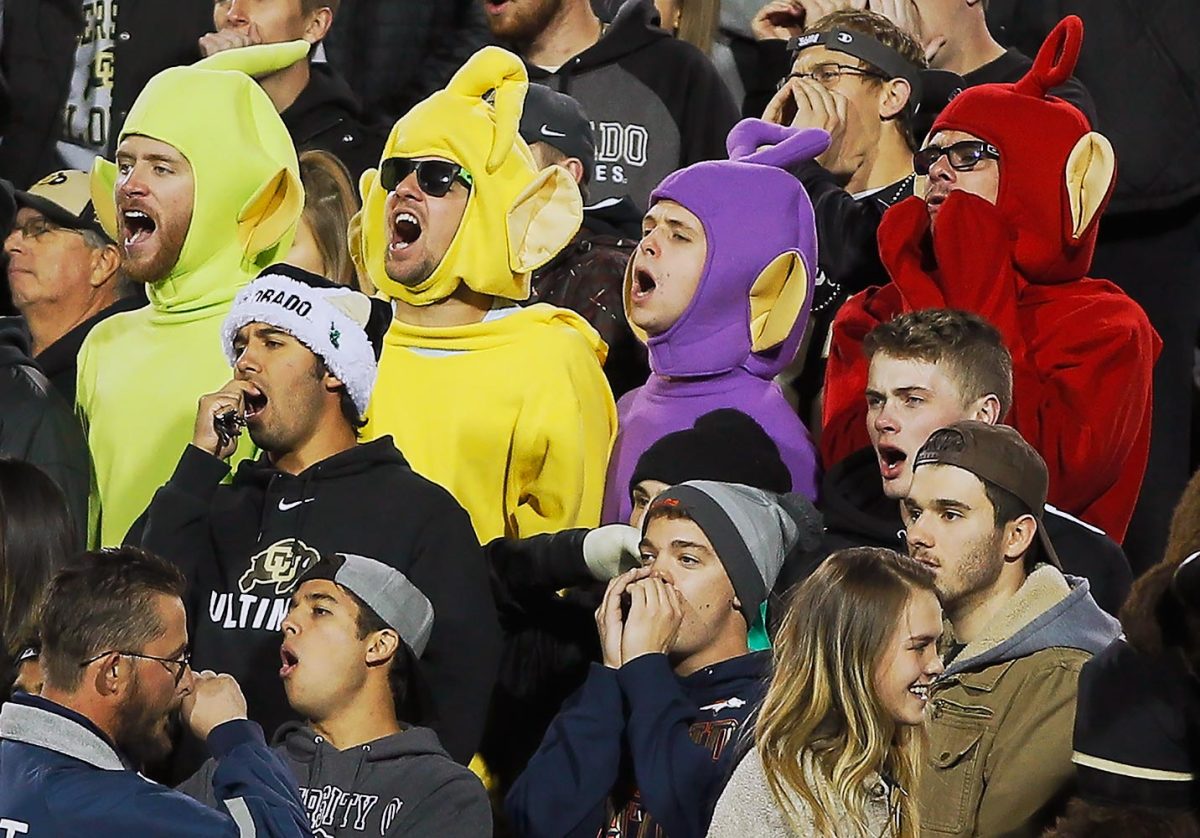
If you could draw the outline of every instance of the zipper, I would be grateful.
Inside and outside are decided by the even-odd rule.
[[[931,698],[932,710],[932,718],[938,719],[945,710],[951,714],[975,718],[992,718],[994,714],[993,709],[983,706],[961,704],[941,697]]]

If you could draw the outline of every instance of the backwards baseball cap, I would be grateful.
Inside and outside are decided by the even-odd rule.
[[[90,174],[76,170],[61,170],[48,175],[34,184],[26,191],[17,190],[14,194],[17,209],[26,208],[35,210],[57,225],[74,230],[89,230],[98,234],[108,243],[115,244],[97,218],[91,197]]]
[[[674,486],[659,495],[650,506],[642,532],[648,527],[654,510],[664,507],[681,509],[708,537],[731,582],[740,604],[740,610],[749,625],[753,625],[761,605],[768,597],[785,559],[798,545],[804,549],[813,549],[819,542],[823,530],[821,516],[806,497],[797,493],[778,494],[739,484],[694,480]]]
[[[234,341],[240,329],[251,322],[265,323],[286,331],[317,355],[344,385],[360,415],[366,412],[375,380],[384,337],[391,320],[391,308],[385,301],[369,297],[351,288],[291,265],[275,264],[266,268],[238,294],[222,327],[223,348],[231,364],[237,360]]]
[[[424,652],[431,633],[434,617],[433,606],[424,594],[400,571],[375,559],[349,553],[337,553],[323,557],[301,576],[297,587],[305,582],[320,579],[331,581],[351,592],[388,626],[394,630],[418,658]]]
[[[572,97],[541,84],[530,84],[525,100],[519,130],[521,137],[529,144],[541,142],[553,147],[565,155],[579,159],[583,164],[586,183],[593,177],[595,158],[595,138],[590,122],[579,102]]]
[[[1051,542],[1043,520],[1048,488],[1048,470],[1043,458],[1014,428],[971,420],[963,420],[934,432],[918,452],[913,464],[913,470],[928,464],[952,465],[970,472],[983,481],[1006,491],[1020,500],[1037,522],[1037,531],[1046,561],[1061,570],[1062,565]]]

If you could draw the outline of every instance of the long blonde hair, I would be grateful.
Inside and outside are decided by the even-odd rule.
[[[916,838],[918,830],[914,788],[921,745],[921,732],[909,726],[895,724],[879,700],[875,687],[876,671],[914,590],[934,591],[932,572],[912,559],[883,548],[853,548],[833,553],[793,594],[775,642],[773,676],[756,723],[755,737],[768,785],[787,822],[798,832],[800,816],[792,794],[808,805],[819,833],[832,834],[829,813],[844,809],[859,835],[868,836],[868,782],[876,772],[898,787],[899,838]],[[810,784],[804,772],[805,753],[812,755],[811,764],[827,782]]]

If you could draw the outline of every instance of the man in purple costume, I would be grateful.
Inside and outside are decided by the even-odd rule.
[[[812,205],[800,182],[786,169],[818,156],[830,144],[828,134],[818,129],[795,130],[747,118],[734,127],[726,141],[730,160],[701,162],[669,175],[651,195],[651,206],[643,221],[643,237],[627,269],[623,299],[629,324],[648,349],[652,372],[645,385],[626,394],[618,403],[619,431],[610,461],[602,521],[627,521],[630,513],[629,478],[640,455],[667,433],[691,427],[699,416],[720,408],[735,408],[753,417],[775,442],[791,474],[793,490],[815,500],[819,475],[818,457],[807,430],[772,378],[793,360],[807,324],[816,260],[816,236]]]

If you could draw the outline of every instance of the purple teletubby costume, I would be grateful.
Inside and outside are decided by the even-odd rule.
[[[792,129],[748,118],[735,125],[726,142],[730,160],[701,162],[669,175],[651,195],[651,206],[661,200],[675,201],[701,219],[707,242],[706,264],[691,303],[675,323],[662,334],[650,338],[634,327],[635,334],[647,345],[652,372],[645,385],[626,394],[618,404],[619,429],[610,460],[602,522],[627,521],[630,513],[629,480],[638,458],[652,444],[668,433],[691,427],[699,416],[720,408],[734,408],[751,416],[776,443],[793,479],[793,490],[815,500],[819,479],[818,456],[807,429],[772,379],[794,359],[807,323],[816,261],[816,233],[812,204],[798,179],[785,170],[823,152],[830,145],[828,133],[815,129]],[[625,279],[625,304],[628,315],[633,261]]]

